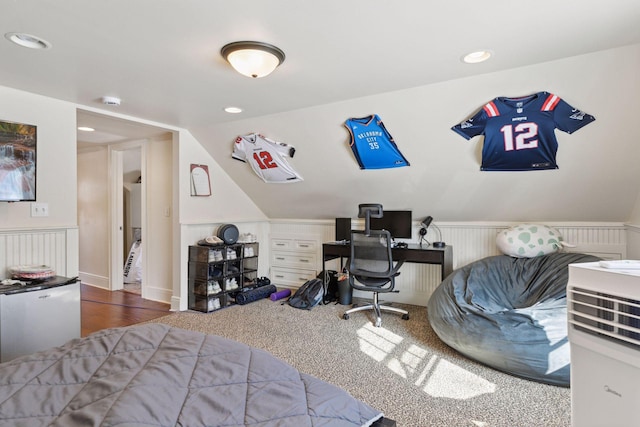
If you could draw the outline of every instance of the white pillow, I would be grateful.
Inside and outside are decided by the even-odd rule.
[[[562,237],[556,229],[545,225],[531,224],[520,224],[499,232],[496,241],[499,250],[506,255],[519,258],[530,258],[549,254],[558,251],[564,246],[569,246],[562,242]]]

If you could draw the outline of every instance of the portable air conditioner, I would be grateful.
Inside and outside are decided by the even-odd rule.
[[[640,270],[622,270],[603,268],[597,263],[570,264],[567,291],[568,315],[568,334],[571,352],[571,394],[572,426],[577,427],[627,427],[639,424],[640,410]]]

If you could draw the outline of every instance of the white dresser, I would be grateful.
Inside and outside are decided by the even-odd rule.
[[[276,285],[293,288],[298,288],[307,281],[316,277],[319,273],[321,269],[321,251],[322,243],[319,236],[278,235],[272,235],[270,241],[270,259],[271,281]]]

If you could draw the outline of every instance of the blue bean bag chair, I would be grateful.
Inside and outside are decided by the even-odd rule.
[[[570,366],[569,345],[567,335],[567,314],[566,291],[569,264],[599,261],[597,257],[583,254],[559,252],[532,258],[516,258],[505,255],[494,256],[482,259],[454,271],[439,285],[428,302],[428,318],[431,326],[442,341],[467,357],[501,371],[524,378],[558,386],[569,386]]]

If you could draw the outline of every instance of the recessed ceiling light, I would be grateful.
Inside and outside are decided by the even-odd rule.
[[[242,108],[236,107],[226,107],[224,110],[225,112],[233,114],[237,114],[242,112],[243,111]]]
[[[52,45],[47,41],[37,36],[32,35],[24,33],[14,32],[10,32],[5,34],[5,38],[10,41],[14,43],[27,48],[36,49],[49,49]]]
[[[472,64],[474,63],[478,63],[483,62],[487,60],[492,56],[492,52],[488,50],[480,50],[468,54],[466,55],[462,58],[463,62]]]
[[[76,128],[78,129],[78,130],[87,132],[91,132],[95,131],[95,129],[90,127],[84,126],[80,126]]]

